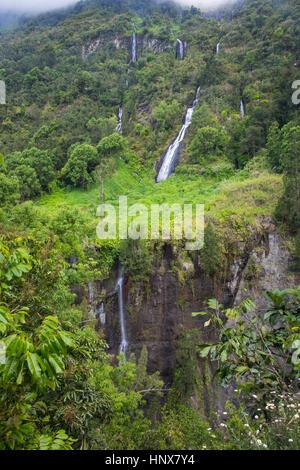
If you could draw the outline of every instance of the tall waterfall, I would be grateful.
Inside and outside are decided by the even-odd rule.
[[[121,341],[119,349],[119,353],[125,353],[125,359],[127,354],[128,348],[128,344],[126,330],[126,326],[124,308],[124,268],[125,267],[119,266],[117,282],[116,283],[116,288],[118,293],[119,313],[120,323],[121,337]]]
[[[195,99],[193,103],[192,107],[188,108],[185,119],[185,121],[177,137],[173,143],[169,147],[166,153],[161,167],[156,180],[158,182],[168,179],[170,175],[175,169],[175,163],[178,153],[180,149],[180,145],[184,138],[186,134],[187,130],[191,123],[192,116],[195,108],[198,102],[198,98],[200,89],[198,86]]]
[[[216,54],[219,54],[220,44],[219,42],[216,47]]]
[[[245,116],[245,108],[244,103],[242,98],[240,101],[240,113],[242,118],[246,117]]]
[[[135,29],[132,35],[131,46],[131,60],[132,62],[136,62],[137,60],[137,44],[136,33],[136,29],[134,25],[134,29]]]
[[[94,295],[93,284],[90,280],[88,283],[89,298],[89,302],[91,306],[92,306],[94,299]]]
[[[122,121],[123,111],[122,107],[119,107],[118,114],[118,123],[116,129],[116,131],[121,133],[122,131]]]
[[[176,42],[176,59],[183,60],[184,58],[184,46],[181,40],[179,39],[177,39]]]
[[[97,310],[95,310],[94,299],[95,301],[94,294],[93,282],[89,281],[88,284],[89,302],[89,309],[90,315],[94,315],[92,316],[96,318],[97,314]]]

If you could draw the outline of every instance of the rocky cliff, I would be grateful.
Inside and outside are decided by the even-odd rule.
[[[271,219],[266,219],[244,239],[235,239],[233,244],[235,256],[228,252],[228,266],[224,275],[211,277],[205,275],[201,265],[201,257],[199,253],[185,254],[180,246],[167,242],[159,247],[160,255],[155,257],[155,268],[146,285],[132,284],[129,274],[125,278],[126,325],[130,352],[139,355],[143,345],[147,345],[149,357],[148,367],[150,372],[159,370],[168,388],[174,380],[174,370],[179,367],[185,367],[183,356],[192,357],[197,343],[213,341],[216,333],[211,327],[204,328],[205,317],[192,317],[191,312],[205,310],[205,301],[209,298],[214,297],[227,307],[237,304],[244,298],[250,296],[260,308],[266,305],[266,300],[263,295],[264,291],[278,287],[282,289],[300,282],[289,271],[289,261],[291,257],[285,243]],[[105,325],[98,318],[96,327],[104,329],[111,353],[117,354],[120,342],[120,331],[117,293],[115,287],[116,271],[109,280],[94,283],[95,297],[92,312],[98,312],[100,303],[104,302],[105,310]],[[195,365],[198,374],[197,385],[190,393],[190,401],[196,408],[200,408],[207,415],[217,407],[222,407],[232,390],[219,387],[212,379],[215,365],[197,358]]]

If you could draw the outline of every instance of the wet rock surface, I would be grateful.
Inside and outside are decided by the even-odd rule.
[[[212,327],[204,328],[205,316],[192,317],[191,312],[206,311],[205,301],[209,298],[215,297],[226,307],[237,305],[246,297],[251,297],[260,309],[265,307],[267,300],[263,294],[267,289],[282,288],[295,285],[300,281],[289,273],[289,261],[291,257],[279,233],[271,220],[266,220],[259,231],[253,233],[246,244],[239,243],[239,255],[232,262],[227,271],[226,276],[222,281],[207,277],[202,271],[198,254],[194,253],[189,260],[183,259],[181,265],[183,280],[179,278],[178,273],[174,268],[174,247],[169,242],[163,246],[161,258],[149,280],[149,284],[146,290],[139,286],[131,286],[129,277],[125,275],[124,284],[124,300],[129,353],[133,353],[138,357],[144,344],[148,347],[148,368],[151,373],[159,370],[166,385],[171,387],[179,341],[188,331],[195,330],[201,333],[202,342],[213,342],[217,335]],[[121,334],[120,330],[117,293],[115,287],[117,271],[115,271],[111,279],[95,283],[95,302],[105,302],[106,324],[97,326],[103,327],[111,354],[118,354]],[[206,415],[212,409],[222,408],[227,399],[233,396],[232,386],[224,389],[211,380],[215,367],[209,360],[200,360],[198,366],[202,384],[202,399],[197,390],[191,395],[190,400],[197,409],[199,401],[203,400]]]

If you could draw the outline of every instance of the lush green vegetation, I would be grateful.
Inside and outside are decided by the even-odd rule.
[[[261,318],[251,300],[225,311],[215,300],[210,302],[213,313],[205,324],[216,330],[218,339],[214,345],[203,344],[198,332],[187,332],[179,341],[173,385],[167,399],[163,398],[164,385],[158,373],[147,374],[147,351],[144,347],[139,358],[110,357],[102,330],[95,331],[87,312],[87,301],[77,304],[74,291],[88,282],[109,279],[119,260],[126,265],[132,288],[148,295],[149,279],[155,270],[154,261],[159,249],[153,242],[102,240],[96,238],[97,206],[104,201],[118,208],[118,195],[128,196],[128,204],[205,203],[206,227],[204,247],[199,254],[204,277],[222,282],[242,243],[248,242],[265,217],[273,217],[293,256],[292,271],[300,272],[300,131],[299,108],[291,102],[292,82],[299,78],[300,10],[296,0],[246,0],[233,17],[225,9],[222,21],[202,15],[195,7],[183,11],[173,3],[158,5],[145,0],[88,0],[64,12],[41,15],[0,34],[0,79],[7,83],[7,105],[0,105],[0,449],[216,449],[297,448],[299,444],[298,416],[299,398],[299,289],[268,292],[270,307]],[[222,381],[236,380],[241,406],[216,414],[192,408],[189,398],[195,387],[203,402],[206,398],[199,377],[199,363],[208,356],[219,365],[218,374]],[[155,184],[157,164],[177,134],[200,85],[199,101],[180,151],[180,160],[174,174],[166,181]],[[187,44],[185,60],[175,60],[175,42],[178,37]],[[130,45],[134,22],[137,34],[137,62],[130,62]],[[118,107],[123,106],[122,133],[116,132]],[[180,258],[186,256],[180,243],[174,242]],[[246,117],[240,117],[240,99],[245,103]],[[205,388],[210,379],[204,370]],[[76,269],[72,269],[71,259],[76,258]],[[235,326],[224,323],[226,316]]]
[[[205,328],[214,325],[219,333],[218,341],[213,344],[203,344],[198,346],[200,356],[205,357],[209,355],[211,359],[220,361],[217,371],[222,383],[230,383],[233,379],[237,386],[236,393],[243,396],[245,408],[236,409],[228,404],[228,410],[217,418],[223,430],[224,436],[236,449],[256,449],[260,448],[281,449],[291,449],[299,447],[299,396],[300,342],[299,305],[300,287],[296,289],[276,290],[267,293],[271,307],[264,312],[258,312],[254,303],[249,298],[238,306],[224,311],[214,298],[207,301],[210,308],[209,318],[205,323]],[[196,312],[192,315],[206,315],[206,312]]]

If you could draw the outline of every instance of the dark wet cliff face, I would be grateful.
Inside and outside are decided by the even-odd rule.
[[[85,60],[98,49],[110,43],[111,51],[122,49],[128,51],[128,63],[132,60],[131,54],[132,42],[132,37],[116,36],[109,34],[97,37],[87,42],[81,46],[81,55],[83,60]],[[146,35],[144,36],[136,35],[136,48],[137,58],[146,53],[159,54],[167,51],[176,53],[176,45],[171,43],[167,40],[156,39]]]
[[[147,288],[140,286],[131,287],[130,278],[125,276],[124,299],[126,306],[126,322],[127,336],[129,343],[129,352],[139,357],[142,347],[146,344],[148,352],[148,372],[153,373],[159,370],[167,389],[173,385],[174,371],[176,367],[185,367],[185,361],[195,352],[197,343],[208,342],[216,339],[215,331],[211,328],[204,328],[205,319],[201,316],[192,317],[191,313],[195,311],[204,311],[206,299],[220,294],[220,287],[216,288],[216,282],[212,279],[205,277],[197,265],[197,255],[194,262],[183,260],[181,277],[173,266],[174,258],[173,247],[167,244],[163,249],[164,254],[150,279]],[[222,408],[233,391],[220,388],[212,378],[217,366],[206,359],[199,359],[195,365],[198,385],[188,392],[187,399],[198,411],[201,416],[209,417],[213,409]],[[117,293],[108,298],[106,309],[106,323],[104,327],[105,334],[112,354],[118,354],[121,337]],[[226,285],[221,295],[227,306],[231,301],[231,295]],[[192,333],[187,345],[183,348],[182,343],[188,331]],[[112,281],[106,281],[106,289],[110,290],[114,287]],[[180,388],[185,386],[180,378]],[[178,350],[182,351],[178,358]]]
[[[181,284],[178,280],[177,274],[171,271],[170,259],[164,257],[159,268],[151,278],[149,292],[145,298],[139,303],[134,296],[129,296],[128,307],[132,307],[132,314],[128,316],[128,333],[131,340],[131,349],[135,352],[139,352],[143,344],[147,343],[149,358],[148,366],[151,371],[160,370],[166,383],[171,384],[176,355],[176,350],[178,346],[178,341],[186,330],[198,328],[204,332],[204,340],[209,338],[203,327],[203,318],[190,316],[192,312],[204,310],[204,300],[213,296],[214,284],[212,280],[203,278],[193,273],[191,277],[185,284]]]
[[[149,355],[149,367],[151,371],[159,369],[166,380],[171,380],[178,340],[186,330],[197,328],[203,330],[205,340],[210,338],[212,333],[203,328],[204,320],[200,317],[192,318],[191,312],[205,310],[205,302],[208,298],[215,297],[226,306],[231,306],[249,294],[260,305],[263,301],[263,291],[272,288],[284,288],[296,282],[291,276],[288,269],[290,255],[273,223],[268,220],[261,231],[254,233],[248,242],[243,245],[239,240],[239,254],[232,262],[223,279],[207,277],[202,270],[198,254],[194,252],[190,258],[182,258],[178,263],[178,249],[167,242],[162,248],[162,255],[155,268],[147,286],[132,285],[129,275],[125,279],[125,287],[124,292],[126,308],[126,323],[131,352],[139,353],[143,344],[147,344]],[[119,340],[119,324],[117,295],[113,294],[115,279],[103,282],[99,289],[105,289],[109,294],[106,300],[106,324],[104,328],[112,352],[117,351]],[[177,264],[173,266],[176,258]]]
[[[266,220],[259,230],[254,230],[246,241],[236,240],[233,249],[235,256],[228,252],[228,265],[224,277],[209,277],[202,270],[200,253],[185,253],[180,247],[167,243],[160,245],[160,255],[154,261],[154,270],[146,285],[133,282],[128,273],[124,277],[124,298],[127,336],[129,344],[129,352],[139,356],[142,346],[146,344],[148,351],[148,368],[150,373],[159,370],[167,387],[172,384],[174,377],[174,370],[178,365],[178,353],[182,339],[191,331],[197,331],[197,342],[210,342],[216,338],[216,332],[210,327],[204,328],[205,317],[192,317],[191,313],[195,311],[206,311],[205,301],[209,298],[216,297],[226,308],[240,302],[246,296],[250,296],[261,307],[265,302],[263,293],[266,289],[283,288],[293,285],[300,281],[292,278],[289,272],[289,252],[271,220]],[[104,301],[105,309],[105,324],[97,323],[103,329],[112,354],[118,354],[120,342],[120,328],[117,293],[115,287],[117,271],[107,281],[95,283],[95,304]],[[218,388],[211,378],[216,365],[199,360],[197,367],[202,383],[202,399],[199,395],[199,389],[189,395],[190,402],[197,408],[201,399],[208,411],[212,398],[208,396],[212,390]],[[228,396],[228,391],[221,391],[219,386],[219,391],[214,393],[213,408],[222,407]]]
[[[143,285],[132,284],[129,276],[125,274],[124,291],[124,299],[126,315],[126,326],[129,343],[129,353],[135,353],[138,357],[144,344],[148,347],[148,368],[150,373],[159,370],[166,384],[171,385],[178,346],[178,342],[187,330],[198,329],[202,332],[203,342],[214,339],[215,332],[203,327],[205,320],[201,317],[192,317],[191,313],[195,311],[204,311],[207,298],[221,296],[225,304],[229,305],[231,301],[231,291],[226,287],[218,286],[214,280],[204,276],[198,265],[198,258],[196,254],[193,261],[185,259],[180,264],[180,271],[173,266],[176,255],[171,244],[167,243],[162,248],[163,252],[159,262],[155,264],[154,271],[150,277],[147,286]],[[117,292],[115,288],[116,272],[114,272],[110,280],[95,283],[95,299],[101,300],[105,297],[105,306],[106,320],[105,325],[97,324],[103,329],[112,354],[118,354],[120,342],[120,328]]]

